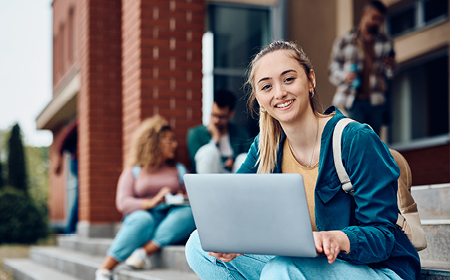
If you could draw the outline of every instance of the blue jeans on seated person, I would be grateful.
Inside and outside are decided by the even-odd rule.
[[[343,260],[337,259],[333,264],[329,264],[325,256],[314,258],[286,257],[278,256],[256,255],[246,254],[236,258],[230,262],[223,262],[211,256],[201,248],[200,242],[197,231],[194,231],[186,244],[186,256],[188,263],[193,270],[201,279],[228,280],[255,280],[259,279],[263,280],[318,279],[389,279],[402,280],[399,276],[391,270],[386,268],[376,269],[371,268],[366,265],[358,265]]]
[[[234,164],[232,170],[228,170],[223,166],[222,157],[219,150],[214,143],[208,143],[200,148],[195,155],[196,173],[200,174],[231,173],[236,173],[236,172],[244,161],[247,155],[246,153],[239,154],[234,160]]]
[[[160,248],[168,245],[179,244],[186,241],[193,230],[195,230],[195,224],[190,206],[169,206],[161,204],[150,210],[137,210],[125,216],[120,230],[117,234],[107,254],[116,260],[122,262],[128,258],[134,250],[141,247],[148,242],[151,241]]]

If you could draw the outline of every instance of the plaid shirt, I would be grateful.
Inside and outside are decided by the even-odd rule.
[[[364,53],[358,42],[358,34],[357,28],[339,38],[334,43],[331,55],[328,74],[330,82],[338,87],[333,100],[333,104],[339,107],[349,109],[351,108],[356,97],[357,93],[356,89],[347,84],[344,80],[349,71],[351,64],[357,64],[357,75],[361,76],[364,65]],[[379,32],[374,41],[374,54],[373,67],[369,79],[369,94],[372,105],[381,105],[385,103],[386,82],[388,78],[392,78],[394,71],[383,66],[382,61],[393,49],[393,41],[385,34]]]

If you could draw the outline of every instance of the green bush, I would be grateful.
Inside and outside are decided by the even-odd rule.
[[[38,239],[46,237],[48,233],[48,228],[41,213],[30,199],[30,198],[20,191],[6,186],[3,190],[0,190],[0,243],[15,243],[30,244],[35,243]]]

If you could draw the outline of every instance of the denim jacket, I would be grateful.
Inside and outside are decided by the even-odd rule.
[[[378,137],[368,125],[357,123],[351,123],[344,130],[342,137],[342,160],[352,182],[355,193],[353,197],[343,191],[335,169],[332,152],[332,136],[335,125],[341,119],[345,117],[339,110],[332,106],[326,110],[324,114],[336,113],[327,123],[322,134],[318,176],[315,189],[315,221],[318,231],[340,230],[347,234],[350,241],[350,254],[339,253],[339,258],[358,264],[366,264],[373,268],[387,268],[391,269],[404,279],[418,279],[420,275],[420,260],[417,252],[404,233],[395,226],[398,214],[397,197],[397,181],[400,171],[387,147]],[[237,173],[257,173],[257,166],[259,134],[251,145],[247,158]],[[283,133],[278,151],[277,164],[274,169],[273,173],[281,173],[282,148],[286,137]]]

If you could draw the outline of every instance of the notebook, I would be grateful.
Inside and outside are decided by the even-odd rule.
[[[185,174],[184,180],[201,244],[203,250],[210,252],[272,255],[302,257],[316,257],[317,253],[315,249],[311,224],[302,177],[298,174]]]

